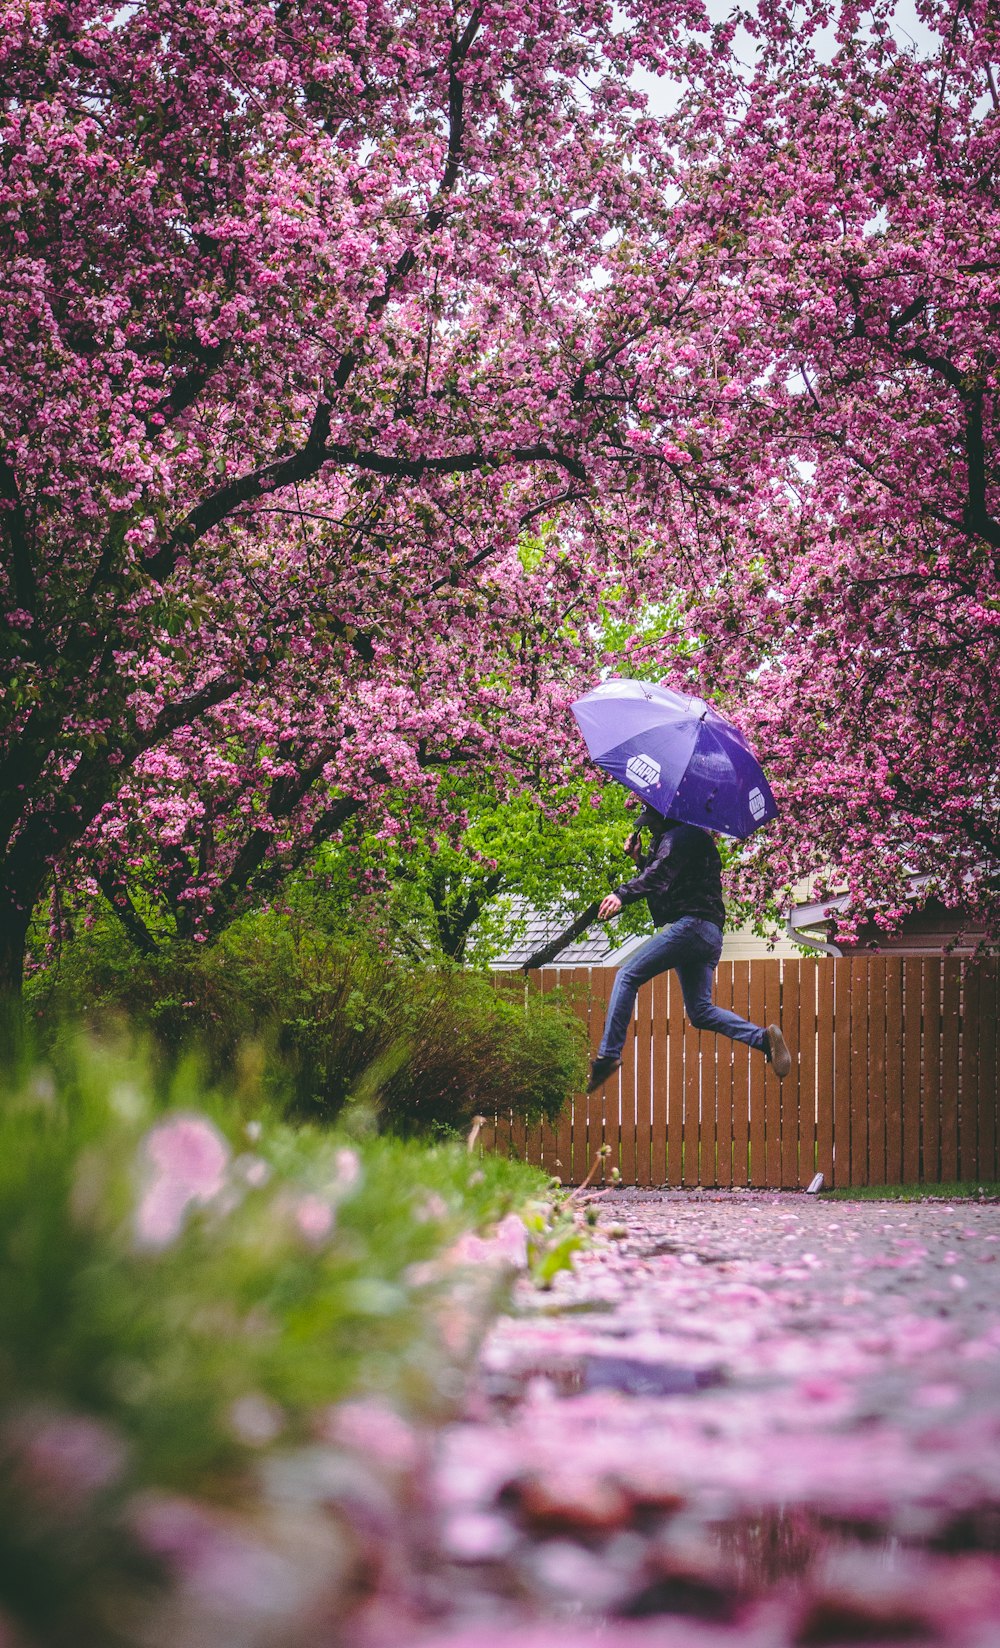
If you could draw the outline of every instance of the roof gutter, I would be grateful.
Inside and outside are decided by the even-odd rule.
[[[844,952],[827,938],[814,938],[805,926],[796,926],[794,922],[794,911],[788,915],[786,922],[786,934],[794,943],[805,944],[824,955],[835,958],[841,958]]]

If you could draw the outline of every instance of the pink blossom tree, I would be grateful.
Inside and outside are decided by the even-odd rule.
[[[742,883],[761,907],[778,884],[829,867],[853,895],[846,923],[872,904],[889,925],[901,917],[910,873],[929,873],[940,896],[1000,926],[1000,700],[995,686],[1000,670],[1000,261],[998,22],[992,6],[958,0],[919,0],[920,45],[908,38],[893,4],[770,4],[745,17],[741,68],[734,55],[689,55],[691,82],[683,118],[701,187],[688,205],[697,236],[714,238],[719,346],[689,367],[701,425],[699,456],[706,484],[714,477],[714,524],[690,584],[687,628],[700,650],[687,678],[723,694],[752,731],[782,796],[782,817],[751,849]]]
[[[663,42],[700,16],[695,0],[545,0],[536,5],[380,0],[200,3],[35,0],[3,9],[0,226],[5,262],[0,370],[0,649],[5,665],[0,794],[0,983],[17,986],[29,916],[49,878],[89,843],[104,887],[128,915],[122,820],[137,809],[174,848],[193,928],[307,843],[323,839],[389,784],[417,786],[436,763],[499,762],[520,785],[540,760],[561,761],[561,708],[587,658],[588,617],[604,584],[635,588],[638,560],[687,488],[683,398],[663,395],[662,356],[700,334],[703,263],[682,254],[669,185],[677,166],[661,126],[645,116],[633,74],[663,67]],[[529,573],[516,552],[522,532],[547,521],[542,558]]]
[[[286,4],[34,4],[4,18],[0,226],[7,262],[0,369],[0,647],[5,664],[0,791],[0,981],[17,984],[29,914],[54,871],[82,863],[129,919],[128,880],[142,832],[155,843],[158,874],[195,935],[267,890],[311,846],[400,787],[429,805],[437,767],[482,768],[513,794],[566,765],[566,700],[592,668],[599,605],[683,592],[677,631],[648,648],[672,675],[717,694],[751,730],[779,788],[783,819],[748,855],[744,885],[761,905],[780,881],[831,865],[892,920],[910,869],[933,872],[943,895],[997,913],[997,521],[996,23],[987,4],[920,0],[927,44],[917,53],[893,33],[892,5],[772,4],[711,25],[695,0],[524,5]],[[635,70],[685,76],[688,89],[669,119],[648,116]],[[545,522],[537,559],[517,550]]]

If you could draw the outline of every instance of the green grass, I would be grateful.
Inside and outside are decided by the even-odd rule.
[[[194,1067],[181,1070],[164,1100],[141,1059],[82,1040],[48,1069],[25,1063],[0,1083],[0,1637],[9,1615],[33,1644],[112,1640],[98,1620],[105,1599],[151,1565],[127,1532],[146,1495],[168,1493],[253,1517],[262,1492],[261,1458],[310,1449],[330,1409],[350,1398],[387,1403],[406,1418],[434,1420],[453,1411],[479,1339],[505,1295],[507,1283],[493,1266],[449,1261],[448,1251],[464,1232],[485,1232],[511,1210],[525,1213],[543,1286],[568,1237],[551,1223],[549,1180],[515,1160],[470,1155],[460,1142],[426,1144],[293,1127],[255,1103],[251,1082],[235,1097],[205,1091]],[[170,1158],[214,1173],[210,1194],[179,1208],[160,1192],[177,1184],[154,1165]],[[143,1208],[166,1215],[158,1231],[139,1218]]]
[[[514,1209],[545,1201],[547,1180],[537,1169],[497,1157],[472,1158],[459,1143],[422,1144],[290,1125],[200,1090],[194,1069],[182,1070],[164,1107],[151,1100],[143,1065],[83,1042],[60,1072],[30,1071],[0,1102],[0,1400],[41,1399],[78,1406],[123,1428],[139,1473],[186,1483],[239,1462],[240,1446],[224,1416],[231,1404],[247,1394],[277,1404],[285,1437],[306,1434],[314,1407],[361,1390],[378,1391],[415,1410],[433,1409],[452,1383],[433,1313],[445,1283],[428,1281],[426,1266],[465,1230],[483,1230]],[[171,1240],[144,1243],[137,1222],[152,1176],[149,1140],[186,1122],[206,1148],[228,1156],[219,1193],[186,1209]]]
[[[951,1201],[961,1199],[1000,1199],[1000,1181],[971,1181],[969,1182],[919,1183],[896,1185],[875,1185],[837,1188],[822,1192],[824,1199],[852,1200],[890,1200],[915,1201],[931,1199]]]

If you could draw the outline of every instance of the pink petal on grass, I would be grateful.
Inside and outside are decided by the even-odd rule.
[[[124,1472],[128,1453],[124,1441],[108,1424],[86,1415],[43,1410],[25,1411],[5,1427],[0,1445],[7,1456],[6,1470],[34,1501],[70,1513],[82,1509],[94,1496],[117,1482]]]
[[[315,1244],[321,1243],[331,1232],[334,1222],[334,1213],[330,1204],[317,1195],[310,1194],[301,1198],[296,1205],[294,1216],[295,1223],[301,1235],[309,1242]]]
[[[518,1214],[510,1213],[500,1221],[490,1236],[482,1237],[472,1232],[465,1232],[449,1249],[447,1257],[456,1264],[475,1266],[482,1264],[522,1269],[527,1266],[527,1231]]]
[[[146,1187],[136,1212],[135,1231],[141,1245],[154,1248],[166,1246],[179,1235],[189,1205],[206,1205],[223,1189],[230,1150],[219,1131],[205,1118],[193,1115],[175,1117],[153,1129],[146,1137],[143,1146],[146,1170]]]

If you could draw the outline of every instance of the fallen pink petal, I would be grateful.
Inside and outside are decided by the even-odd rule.
[[[153,1248],[166,1246],[180,1234],[189,1206],[205,1206],[222,1192],[230,1157],[229,1148],[222,1136],[205,1118],[194,1116],[179,1116],[153,1129],[144,1140],[142,1155],[146,1185],[138,1204],[135,1219],[136,1236],[142,1245]]]

